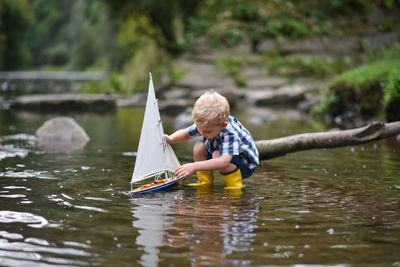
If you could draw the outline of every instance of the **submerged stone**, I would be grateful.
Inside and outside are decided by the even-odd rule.
[[[68,152],[76,150],[82,149],[90,139],[89,137],[82,127],[76,123],[74,119],[69,117],[56,117],[45,122],[36,132],[37,139],[40,147],[49,152]]]

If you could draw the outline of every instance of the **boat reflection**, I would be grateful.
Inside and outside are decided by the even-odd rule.
[[[143,247],[144,252],[139,263],[145,266],[157,266],[160,261],[160,250],[166,251],[170,254],[170,248],[182,248],[189,249],[190,253],[185,255],[187,261],[193,266],[233,264],[248,264],[249,262],[241,259],[240,254],[243,259],[249,259],[243,254],[251,250],[256,234],[254,230],[256,226],[258,207],[257,200],[245,190],[222,190],[210,188],[198,187],[192,196],[183,196],[183,194],[193,193],[182,190],[174,191],[162,194],[160,193],[131,200],[136,205],[132,210],[132,214],[137,220],[133,221],[133,226],[138,229],[138,235],[136,239],[136,244]],[[176,257],[183,257],[180,253]]]
[[[136,205],[131,210],[133,217],[137,219],[132,222],[133,226],[138,229],[138,234],[135,243],[143,248],[144,252],[141,256],[139,263],[144,266],[158,266],[160,247],[162,247],[164,243],[164,232],[172,225],[171,218],[167,216],[173,212],[175,203],[173,199],[183,192],[181,191],[176,191],[174,192],[150,194],[132,198],[131,202]]]

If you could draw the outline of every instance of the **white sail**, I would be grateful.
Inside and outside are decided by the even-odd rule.
[[[134,169],[131,182],[133,183],[155,176],[166,171],[174,172],[175,169],[180,166],[180,164],[173,150],[170,145],[166,143],[163,130],[162,123],[159,112],[158,103],[155,95],[151,72],[150,74],[150,78],[145,112],[138,148]]]

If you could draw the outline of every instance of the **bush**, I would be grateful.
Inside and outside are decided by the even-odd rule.
[[[45,48],[44,52],[48,59],[48,63],[51,65],[56,66],[65,65],[68,61],[69,57],[68,50],[68,45],[65,43],[59,43],[54,46],[46,49]]]
[[[232,46],[239,44],[243,39],[242,34],[243,36],[243,33],[241,29],[237,27],[233,26],[229,24],[226,25],[224,24],[220,25],[218,25],[210,30],[208,34],[210,44],[215,47]]]
[[[278,40],[282,40],[286,38],[294,39],[303,37],[309,35],[309,27],[304,23],[300,21],[293,18],[287,18],[283,19],[277,18],[267,19],[265,26],[265,30],[266,36],[272,37]]]
[[[233,7],[232,12],[232,18],[236,20],[244,21],[246,22],[257,21],[257,20],[259,16],[259,9],[257,6],[246,3],[241,3]]]
[[[318,1],[318,6],[316,10],[316,14],[318,18],[323,19],[329,16],[336,15],[349,15],[353,14],[366,13],[374,8],[374,4],[372,1],[364,0],[334,0],[330,1]]]

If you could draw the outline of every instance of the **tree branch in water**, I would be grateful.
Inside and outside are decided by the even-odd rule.
[[[400,121],[389,123],[386,124],[382,122],[373,122],[364,127],[353,129],[328,132],[321,132],[300,134],[271,140],[261,140],[255,142],[259,151],[259,156],[260,160],[264,160],[285,155],[290,152],[293,152],[318,148],[331,148],[345,146],[362,144],[394,136],[400,134]]]

